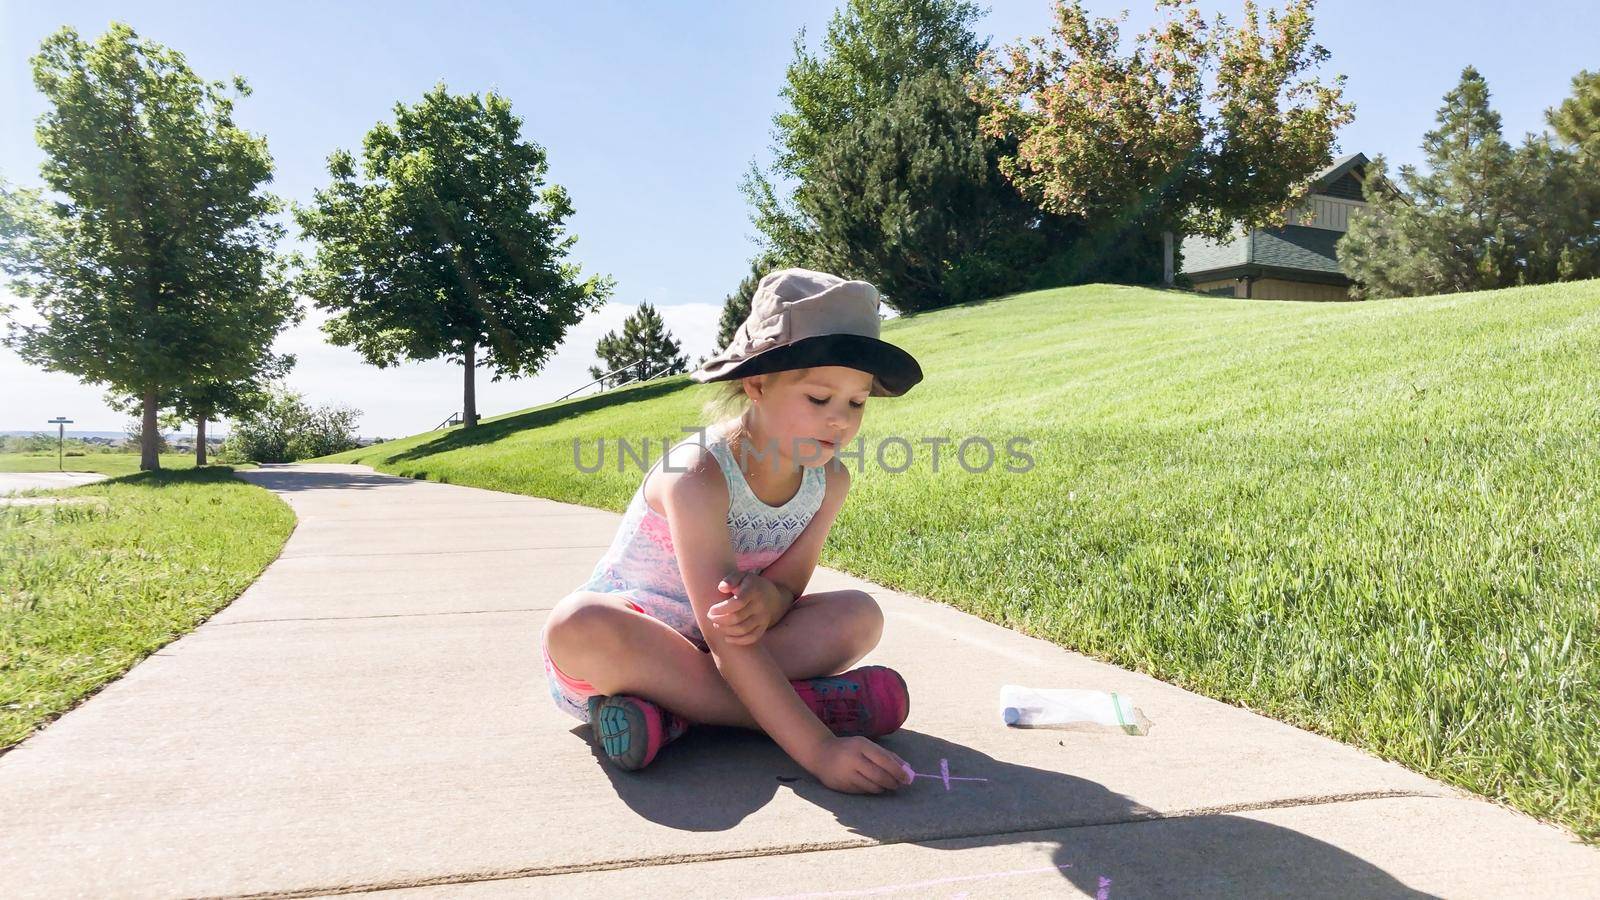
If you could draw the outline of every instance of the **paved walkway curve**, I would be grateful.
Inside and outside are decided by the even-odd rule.
[[[0,472],[0,498],[16,493],[30,490],[67,488],[89,484],[106,479],[107,475],[99,473],[69,472]]]
[[[233,604],[0,759],[0,896],[286,896],[387,889],[412,894],[618,897],[650,884],[663,896],[1268,896],[1407,897],[1600,896],[1600,853],[1558,830],[1328,740],[1017,634],[945,607],[820,569],[810,588],[859,587],[873,592],[889,613],[885,641],[867,661],[896,665],[913,688],[907,727],[883,741],[923,771],[989,779],[985,782],[919,781],[895,795],[847,796],[821,788],[761,734],[723,729],[695,729],[646,771],[625,775],[600,764],[579,727],[549,701],[535,644],[545,612],[587,573],[618,525],[617,514],[547,500],[382,475],[364,466],[287,464],[237,473],[287,499],[300,521],[278,560]],[[1005,729],[995,707],[1001,683],[1105,689],[1130,694],[1155,724],[1146,737]]]

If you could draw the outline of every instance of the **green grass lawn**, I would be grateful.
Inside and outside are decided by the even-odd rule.
[[[190,630],[238,596],[278,554],[296,522],[290,508],[270,492],[233,477],[229,466],[180,469],[176,464],[167,471],[134,474],[48,494],[96,499],[76,505],[0,506],[0,748],[8,748],[157,649]]]
[[[867,464],[826,545],[823,564],[964,609],[1009,627],[1353,744],[1600,840],[1600,612],[1600,280],[1493,292],[1347,304],[1241,300],[1102,285],[1038,292],[888,321],[883,335],[918,357],[927,379],[904,398],[870,399],[862,436],[870,457],[883,436],[903,435],[917,447],[910,469],[898,475]],[[592,465],[598,439],[641,441],[680,440],[710,389],[682,376],[489,420],[472,437],[455,428],[330,456],[381,470],[621,510],[643,475],[633,463],[586,476],[573,464],[575,439]],[[966,472],[944,447],[937,473],[924,437],[987,437],[1003,454],[990,471]],[[1004,471],[1006,439],[1027,437],[1031,471]]]
[[[139,471],[139,453],[109,452],[92,452],[79,456],[65,456],[59,460],[54,451],[47,453],[0,453],[0,472],[93,472],[116,476],[131,474]],[[194,453],[162,453],[159,458],[161,468],[176,470],[196,467]],[[254,468],[254,463],[229,463],[235,468]],[[208,457],[208,461],[214,461],[214,457]]]

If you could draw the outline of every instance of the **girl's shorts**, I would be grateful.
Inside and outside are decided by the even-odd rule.
[[[588,699],[599,693],[590,682],[570,677],[556,666],[550,656],[541,630],[541,651],[550,695],[558,708],[585,723],[589,722]],[[677,627],[673,620],[682,616],[660,615],[629,597],[624,597],[630,608],[663,621],[683,634],[685,629]],[[691,617],[689,621],[693,633],[683,635],[703,652],[710,652]]]

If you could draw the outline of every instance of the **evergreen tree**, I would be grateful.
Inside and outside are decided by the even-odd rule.
[[[728,346],[738,328],[749,316],[754,294],[762,278],[767,274],[782,267],[773,254],[763,254],[752,260],[750,271],[741,281],[735,291],[725,298],[719,321],[716,342],[716,353]]]
[[[1518,283],[1539,283],[1600,277],[1600,167],[1587,160],[1582,150],[1555,144],[1548,135],[1529,135],[1514,155],[1513,196],[1509,204],[1516,227],[1518,251]]]
[[[1551,269],[1548,259],[1554,256],[1553,279],[1565,280],[1600,277],[1600,72],[1583,71],[1572,78],[1572,95],[1557,106],[1546,111],[1546,119],[1554,131],[1556,140],[1567,146],[1553,146],[1551,141],[1539,141],[1540,146],[1524,147],[1518,158],[1525,193],[1518,207],[1544,214],[1533,230],[1531,254],[1543,261],[1546,273]]]
[[[820,267],[816,224],[772,183],[786,178],[803,185],[809,181],[829,141],[850,123],[875,113],[891,100],[903,82],[929,71],[956,74],[970,71],[984,46],[970,30],[982,10],[967,0],[850,0],[831,17],[820,57],[807,50],[803,28],[793,42],[794,55],[780,93],[788,107],[774,116],[773,178],[753,162],[740,188],[750,202],[763,249],[775,255],[786,266]]]
[[[1583,70],[1572,79],[1572,95],[1557,107],[1547,110],[1545,118],[1561,140],[1573,145],[1591,161],[1600,162],[1600,73]]]
[[[889,102],[851,122],[826,142],[810,178],[796,191],[797,204],[816,227],[816,256],[824,269],[872,281],[883,293],[885,303],[902,314],[1009,292],[1029,282],[1034,270],[1051,250],[1050,234],[1062,234],[1062,218],[1043,215],[1014,189],[997,168],[1005,146],[979,132],[980,106],[968,96],[963,79],[932,71],[903,82]]]
[[[600,383],[602,388],[618,385],[634,380],[652,379],[688,371],[687,356],[680,354],[681,344],[671,336],[658,312],[647,300],[623,322],[622,333],[609,332],[597,342],[596,353],[604,364],[604,368],[590,367],[589,372],[592,379],[606,378]]]
[[[1459,84],[1447,94],[1435,117],[1439,126],[1425,133],[1423,147],[1430,171],[1422,176],[1411,165],[1400,166],[1401,191],[1391,183],[1381,154],[1367,168],[1366,210],[1352,216],[1350,227],[1338,246],[1341,269],[1357,283],[1351,294],[1357,298],[1419,295],[1509,287],[1526,280],[1519,260],[1527,250],[1521,244],[1523,228],[1515,208],[1518,192],[1515,155],[1501,135],[1501,118],[1489,107],[1489,90],[1481,74],[1471,65],[1464,68]]]

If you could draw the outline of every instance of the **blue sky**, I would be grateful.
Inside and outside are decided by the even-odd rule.
[[[595,340],[645,300],[657,305],[692,360],[710,351],[721,300],[741,279],[754,248],[739,181],[751,161],[768,162],[771,124],[794,36],[803,25],[815,47],[835,2],[735,3],[307,3],[235,4],[142,2],[50,4],[0,1],[0,177],[13,184],[37,185],[40,157],[31,132],[44,103],[32,86],[28,62],[42,38],[65,23],[94,38],[115,18],[186,54],[191,66],[208,79],[243,74],[255,91],[236,108],[241,124],[266,136],[278,169],[273,191],[302,203],[326,180],[325,158],[334,147],[357,149],[362,135],[400,100],[412,102],[439,80],[457,91],[498,90],[511,98],[528,137],[548,150],[551,180],[567,187],[573,199],[574,258],[589,272],[609,273],[618,283],[612,301],[575,329],[541,375],[491,384],[480,374],[479,408],[487,416],[546,402],[585,382]],[[1332,52],[1323,74],[1347,74],[1346,96],[1357,104],[1355,121],[1341,132],[1339,152],[1383,153],[1395,163],[1420,162],[1419,139],[1464,65],[1474,64],[1486,77],[1509,140],[1544,128],[1543,110],[1565,97],[1579,68],[1597,68],[1591,36],[1600,32],[1600,4],[1457,2],[1408,3],[1325,0],[1317,10],[1316,40]],[[380,370],[321,340],[314,310],[304,325],[282,336],[278,346],[301,358],[289,383],[315,403],[345,402],[363,411],[363,435],[399,437],[431,427],[460,405],[460,368],[436,361]],[[101,389],[28,366],[0,348],[0,430],[48,427],[43,420],[65,414],[85,430],[119,430],[126,419],[103,405]],[[1047,31],[1052,14],[1047,0],[994,2],[977,30],[998,45]],[[1139,32],[1155,18],[1148,0],[1130,8],[1125,37]],[[1240,21],[1241,3],[1202,1],[1201,10]],[[1093,15],[1113,15],[1127,5],[1090,1]]]

